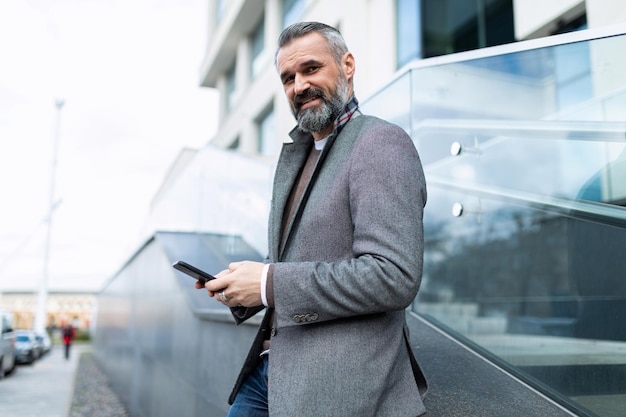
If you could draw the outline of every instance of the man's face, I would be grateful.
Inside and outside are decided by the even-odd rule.
[[[277,56],[277,66],[286,95],[293,113],[301,129],[310,132],[328,134],[332,131],[335,119],[339,116],[352,93],[352,88],[348,80],[353,76],[354,62],[351,54],[347,53],[342,60],[343,65],[339,66],[328,49],[325,39],[317,33],[310,33],[281,48]]]

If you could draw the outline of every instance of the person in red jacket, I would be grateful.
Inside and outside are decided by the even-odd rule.
[[[71,344],[75,334],[74,331],[73,327],[69,324],[62,328],[62,333],[63,343],[65,347],[65,359],[68,360],[70,352]]]

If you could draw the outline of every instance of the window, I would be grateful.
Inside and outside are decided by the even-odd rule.
[[[398,68],[413,59],[426,58],[503,44],[515,41],[514,31],[513,8],[513,0],[478,0],[474,1],[460,0],[397,0],[397,47],[398,55],[397,62]]]
[[[400,67],[406,64],[414,58],[418,58],[422,56],[421,45],[421,1],[409,0],[397,0],[397,34],[398,38],[397,47],[397,66]]]
[[[284,28],[296,22],[300,19],[304,12],[305,8],[305,0],[283,0],[283,19],[282,23]]]
[[[277,151],[276,126],[274,110],[273,105],[269,109],[264,112],[258,120],[258,150],[261,155],[268,156],[274,155]]]
[[[227,149],[231,150],[235,150],[239,149],[240,143],[240,138],[238,135],[227,147]]]
[[[234,64],[229,71],[226,76],[226,102],[227,110],[231,110],[235,106],[237,97],[236,70],[236,66]]]
[[[265,44],[265,31],[264,18],[261,18],[260,22],[252,33],[250,41],[251,47],[251,64],[250,73],[252,78],[255,78],[259,74],[265,63],[265,56],[264,52]]]
[[[216,20],[219,22],[222,18],[225,12],[227,4],[227,0],[217,0],[215,5],[216,9]]]
[[[553,35],[566,33],[576,31],[583,30],[588,28],[587,19],[586,13],[570,21],[564,22],[566,21],[559,21],[557,27],[551,34]]]
[[[422,21],[424,25],[424,57],[429,57],[487,47],[514,41],[513,10],[512,0],[479,0],[475,2],[468,2],[464,0],[423,0],[423,10]]]

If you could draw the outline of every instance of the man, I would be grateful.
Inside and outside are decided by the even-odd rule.
[[[275,63],[298,126],[290,134],[294,142],[284,145],[276,170],[269,224],[269,254],[266,264],[247,261],[233,263],[205,285],[210,295],[231,308],[238,324],[267,306],[267,312],[230,398],[230,417],[270,416],[274,417],[345,416],[415,417],[425,412],[421,396],[426,391],[425,381],[409,346],[404,310],[416,296],[421,279],[423,251],[423,210],[426,200],[425,180],[417,151],[407,134],[400,128],[379,119],[361,114],[353,93],[354,59],[338,30],[320,23],[304,22],[287,27],[281,34]]]

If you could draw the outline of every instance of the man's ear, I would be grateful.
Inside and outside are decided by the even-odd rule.
[[[347,79],[350,80],[353,78],[355,71],[355,62],[354,57],[352,53],[348,51],[349,52],[346,52],[342,58],[341,65],[342,63],[342,68]]]

